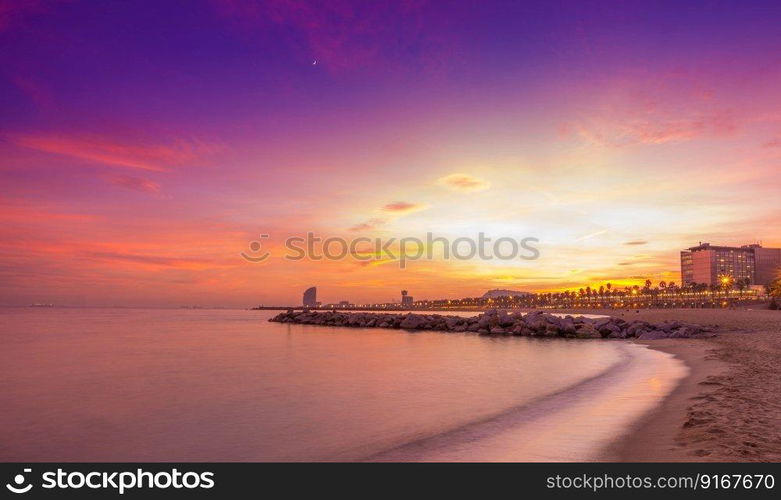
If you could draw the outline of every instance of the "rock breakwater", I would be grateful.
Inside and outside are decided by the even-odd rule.
[[[615,317],[589,318],[581,316],[559,316],[538,311],[527,313],[497,309],[492,309],[476,316],[468,317],[449,315],[413,313],[371,313],[363,312],[349,313],[333,311],[299,311],[289,310],[268,319],[273,322],[342,327],[401,329],[406,330],[428,330],[454,332],[472,332],[484,335],[503,335],[597,339],[622,339],[633,338],[644,340],[667,338],[689,338],[713,336],[714,327],[671,321],[655,324],[639,320],[628,321]]]

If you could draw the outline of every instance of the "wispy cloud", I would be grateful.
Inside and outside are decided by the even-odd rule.
[[[637,118],[625,117],[614,119],[602,117],[595,117],[566,126],[563,130],[575,130],[580,137],[588,141],[602,146],[617,147],[641,144],[660,144],[690,141],[705,136],[722,136],[732,134],[736,128],[736,124],[731,116],[725,113],[717,113],[689,118],[654,116]]]
[[[7,138],[17,145],[36,150],[80,159],[103,165],[155,171],[165,171],[171,168],[194,162],[202,156],[216,152],[220,147],[199,142],[177,141],[172,144],[149,144],[124,142],[98,136],[49,134],[8,134]]]
[[[150,255],[126,253],[114,252],[94,252],[89,255],[95,259],[113,261],[119,261],[142,265],[160,267],[168,267],[194,269],[212,268],[216,263],[212,259],[185,257],[173,257],[161,255]]]
[[[458,191],[480,191],[488,189],[490,187],[490,183],[483,179],[466,174],[460,173],[455,173],[442,177],[436,181],[439,184]]]
[[[33,220],[65,222],[83,222],[100,220],[99,216],[88,214],[71,212],[62,207],[56,206],[48,206],[40,202],[32,202],[28,200],[19,200],[0,198],[0,220],[7,222],[28,222]]]
[[[609,230],[605,229],[588,234],[576,239],[575,241],[577,242],[586,240],[599,236],[608,232],[608,231]]]
[[[563,136],[575,135],[593,144],[606,147],[621,147],[637,145],[652,145],[686,142],[702,138],[732,136],[741,122],[732,109],[723,105],[723,101],[715,98],[715,92],[696,77],[685,72],[671,72],[659,75],[637,74],[610,82],[593,91],[590,100],[592,107],[585,108],[570,120],[559,127],[559,133]]]
[[[635,240],[631,241],[628,241],[623,243],[624,245],[631,246],[635,246],[644,245],[648,243],[647,241],[643,240]]]
[[[126,189],[143,192],[156,195],[160,193],[160,185],[157,183],[148,179],[124,175],[115,175],[106,177],[107,181],[112,184]]]
[[[384,219],[376,218],[372,218],[365,222],[357,224],[349,228],[349,230],[354,232],[361,231],[368,231],[376,229],[388,222]]]
[[[428,208],[428,206],[423,204],[403,201],[397,201],[386,204],[380,209],[384,215],[380,217],[375,217],[350,227],[349,231],[355,232],[360,231],[370,231],[375,230],[385,225],[396,218]]]

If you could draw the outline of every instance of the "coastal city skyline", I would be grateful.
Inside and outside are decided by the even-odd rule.
[[[679,252],[703,240],[733,247],[760,241],[767,248],[781,247],[778,163],[781,153],[781,42],[776,33],[777,3],[742,10],[728,2],[696,13],[673,2],[621,7],[580,2],[500,3],[491,8],[457,2],[444,17],[435,3],[335,4],[317,10],[289,2],[216,1],[188,3],[166,2],[148,11],[118,2],[96,9],[83,2],[10,2],[0,15],[3,126],[0,132],[2,227],[0,235],[0,304],[173,306],[190,305],[243,307],[260,303],[299,303],[302,289],[315,284],[329,291],[327,299],[382,303],[407,288],[416,297],[458,298],[497,288],[555,292],[607,281],[619,287],[662,281],[681,282]],[[334,237],[421,237],[430,230],[447,237],[538,238],[539,258],[531,261],[419,260],[402,270],[390,260],[284,261],[284,240],[310,231]],[[258,264],[241,258],[256,242],[272,255]]]
[[[492,289],[482,294],[456,298],[429,297],[416,301],[408,290],[401,290],[400,297],[382,302],[364,303],[342,300],[328,302],[318,301],[317,286],[308,287],[303,293],[302,304],[291,302],[285,305],[293,307],[336,309],[363,308],[417,308],[430,309],[470,307],[532,307],[544,305],[548,307],[563,306],[614,307],[670,307],[674,305],[703,306],[724,306],[747,301],[764,301],[769,294],[777,294],[781,281],[781,248],[768,248],[756,243],[733,247],[701,242],[680,252],[680,280],[660,281],[656,283],[647,278],[642,284],[629,285],[607,281],[582,284],[578,287],[555,291]],[[283,304],[261,304],[260,308],[284,307]]]

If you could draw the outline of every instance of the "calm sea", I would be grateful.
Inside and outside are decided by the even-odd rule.
[[[670,392],[687,368],[670,356],[629,342],[541,339],[368,329],[349,329],[268,323],[271,312],[238,310],[185,310],[0,308],[0,461],[216,461],[455,460],[572,461],[601,459],[603,448]]]

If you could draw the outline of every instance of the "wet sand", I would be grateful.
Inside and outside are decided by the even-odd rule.
[[[629,434],[606,449],[605,460],[632,461],[715,461],[719,462],[781,461],[781,311],[739,309],[735,310],[680,309],[628,311],[602,310],[577,311],[658,322],[666,319],[719,325],[719,336],[707,339],[668,339],[642,342],[650,347],[675,355],[689,367],[690,373],[666,399],[661,405],[641,419]]]

